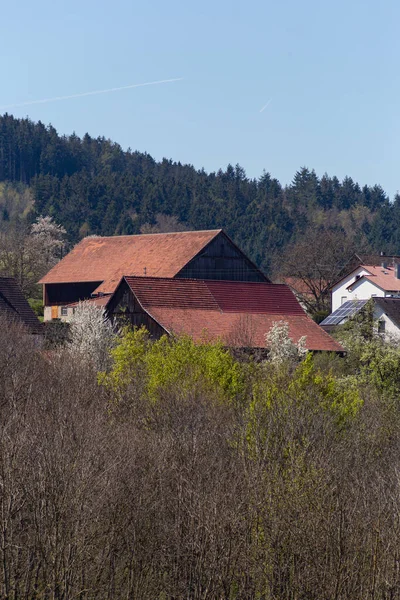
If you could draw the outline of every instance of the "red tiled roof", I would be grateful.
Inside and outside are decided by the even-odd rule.
[[[395,271],[393,267],[387,267],[383,270],[382,266],[360,265],[371,274],[367,275],[363,275],[358,279],[350,284],[347,288],[348,289],[352,287],[362,279],[366,279],[376,285],[380,288],[385,291],[391,291],[400,292],[400,279],[395,278]]]
[[[313,296],[313,294],[306,282],[299,277],[280,277],[280,282],[281,282],[289,286],[294,292],[303,296]],[[315,288],[317,289],[322,286],[327,287],[329,282],[323,281],[319,281],[315,280]]]
[[[95,298],[90,298],[85,300],[71,303],[65,305],[63,306],[72,307],[70,308],[76,307],[81,303],[87,303],[100,307],[105,307],[111,297],[111,294],[106,294],[108,295],[93,297]]]
[[[170,333],[189,334],[197,341],[205,338],[218,339],[231,346],[265,347],[265,335],[276,321],[288,321],[290,334],[293,340],[297,342],[301,336],[306,336],[306,347],[310,350],[321,350],[342,352],[343,348],[306,315],[290,289],[283,284],[248,283],[225,281],[174,279],[163,279],[144,277],[124,277],[130,288],[145,311]]]
[[[109,293],[114,291],[125,272],[136,276],[173,277],[215,237],[219,234],[222,230],[183,232],[161,234],[147,234],[124,236],[102,237],[86,237],[67,255],[41,279],[39,283],[62,283],[103,281],[95,292]]]

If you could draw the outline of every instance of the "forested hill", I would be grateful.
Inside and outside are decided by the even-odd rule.
[[[341,182],[334,176],[317,177],[314,171],[302,167],[295,175],[291,185],[284,187],[267,172],[258,179],[249,179],[239,164],[213,174],[165,159],[158,163],[148,154],[129,150],[124,152],[119,145],[104,138],[95,139],[86,134],[82,139],[75,135],[61,137],[53,127],[4,114],[0,118],[0,182],[10,182],[19,193],[12,195],[14,199],[28,192],[25,186],[29,186],[33,209],[26,206],[22,212],[10,203],[10,195],[0,193],[0,227],[3,231],[12,225],[13,219],[23,217],[31,220],[38,215],[50,215],[67,230],[71,243],[88,234],[112,235],[137,233],[141,231],[162,229],[164,223],[195,229],[223,227],[240,246],[260,265],[268,271],[272,260],[291,242],[305,236],[309,228],[340,229],[353,238],[356,244],[368,245],[373,249],[400,254],[400,196],[391,203],[380,185],[361,187],[348,176]]]

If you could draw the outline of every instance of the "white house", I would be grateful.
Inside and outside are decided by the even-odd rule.
[[[374,311],[374,320],[376,321],[379,333],[384,334],[388,334],[389,336],[400,337],[400,298],[375,298],[374,301],[375,306]]]
[[[337,282],[332,288],[332,313],[349,300],[367,300],[371,298],[387,298],[400,297],[400,264],[389,264],[385,262],[385,257],[381,257],[382,261],[381,265],[359,265]]]
[[[400,298],[388,297],[373,297],[373,318],[377,333],[384,335],[400,338]],[[369,299],[359,300],[354,299],[349,300],[339,307],[319,324],[326,331],[330,333],[338,326],[344,324],[347,320],[363,310]]]

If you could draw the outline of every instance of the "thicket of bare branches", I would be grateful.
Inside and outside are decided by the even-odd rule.
[[[198,383],[190,393],[182,394],[177,386],[165,389],[158,403],[145,401],[138,380],[117,403],[111,392],[100,387],[91,366],[58,351],[56,355],[43,353],[18,328],[1,323],[2,341],[0,348],[0,597],[12,599],[130,598],[135,599],[219,599],[314,600],[396,599],[400,597],[400,446],[400,413],[395,401],[386,402],[367,392],[362,409],[344,425],[322,406],[316,388],[300,399],[291,391],[279,390],[263,402],[249,398],[246,405],[223,403]]]

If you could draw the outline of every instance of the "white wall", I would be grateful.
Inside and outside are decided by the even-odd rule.
[[[70,321],[73,314],[73,308],[68,306],[67,310],[68,314],[65,316],[61,314],[61,306],[57,306],[57,318],[64,322],[68,322]],[[52,307],[50,306],[45,306],[44,309],[44,321],[51,321],[52,319]]]
[[[385,336],[390,336],[400,338],[400,330],[388,316],[384,313],[382,308],[376,305],[375,304],[374,313],[374,320],[376,321],[381,320],[385,321]]]
[[[352,292],[346,289],[350,284],[356,281],[356,276],[359,275],[361,276],[368,273],[368,271],[362,267],[359,267],[350,274],[344,278],[339,282],[332,288],[332,313],[336,310],[341,306],[343,297],[347,297],[345,301],[355,299],[367,299],[371,297],[371,293],[367,296],[363,296],[359,295],[361,292],[356,293],[354,289]],[[383,293],[379,294],[375,291],[375,285],[372,293],[377,295],[383,295]],[[363,288],[362,291],[363,294],[368,292],[367,288]]]
[[[44,321],[48,321],[52,320],[52,307],[50,306],[45,306],[44,309]]]

